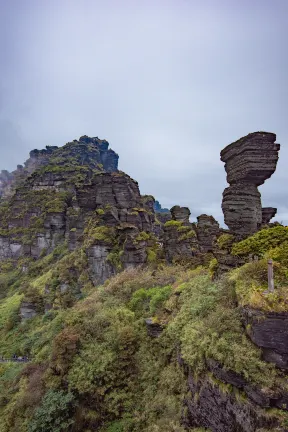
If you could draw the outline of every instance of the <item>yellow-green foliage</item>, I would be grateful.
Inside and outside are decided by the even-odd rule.
[[[217,240],[217,244],[220,249],[227,249],[231,247],[234,239],[234,236],[230,234],[226,233],[223,233]]]
[[[171,337],[181,340],[181,351],[183,358],[198,375],[205,370],[205,359],[212,358],[224,365],[227,369],[231,369],[241,374],[250,381],[262,385],[273,385],[275,374],[274,368],[261,360],[261,351],[244,335],[239,313],[235,307],[234,291],[231,285],[223,280],[213,284],[207,275],[196,277],[181,286],[182,294],[180,298],[180,309],[174,320],[169,325],[167,330]]]
[[[20,294],[16,293],[15,294],[3,300],[0,304],[0,330],[2,330],[13,315],[18,312],[21,301],[23,297],[23,295],[18,295]]]
[[[164,226],[167,227],[173,226],[179,228],[181,226],[182,226],[183,223],[180,221],[171,220],[166,222],[165,222]]]
[[[236,292],[239,303],[243,306],[248,305],[254,308],[266,311],[274,311],[279,312],[288,311],[288,287],[285,283],[283,286],[283,268],[279,265],[274,264],[275,284],[275,291],[271,293],[267,292],[268,288],[267,275],[267,259],[263,259],[258,261],[254,261],[232,271],[230,275],[230,280],[235,282]],[[284,272],[287,273],[287,268]]]
[[[232,251],[234,254],[246,256],[250,254],[264,257],[258,261],[252,261],[239,268],[230,273],[230,279],[235,282],[237,297],[241,305],[249,305],[252,307],[266,311],[288,311],[288,285],[287,281],[288,275],[288,227],[277,226],[272,228],[264,229],[250,237],[238,243],[234,244]],[[274,270],[274,280],[275,290],[272,294],[267,292],[268,288],[268,259],[272,259]]]
[[[216,258],[215,258],[211,259],[211,260],[209,264],[209,268],[208,266],[210,274],[212,277],[212,279],[215,275],[217,271],[218,267],[218,262]]]
[[[115,232],[114,228],[110,227],[102,226],[96,226],[86,231],[85,234],[87,241],[84,245],[93,245],[94,243],[101,242],[109,245],[114,243],[115,241]]]
[[[288,227],[280,226],[273,227],[261,230],[255,234],[240,242],[233,245],[232,250],[233,255],[243,256],[251,254],[262,256],[266,252],[288,241]]]
[[[196,234],[194,230],[190,229],[190,230],[186,232],[179,237],[179,241],[181,241],[191,239],[196,237]]]

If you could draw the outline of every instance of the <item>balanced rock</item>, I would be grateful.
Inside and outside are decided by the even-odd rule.
[[[258,186],[264,183],[275,172],[278,159],[278,152],[280,148],[280,144],[275,143],[276,139],[275,133],[259,132],[251,133],[244,137],[229,145],[221,151],[221,159],[225,164],[225,169],[227,173],[227,181],[230,185],[240,181]]]
[[[269,207],[266,207],[262,208],[262,225],[265,225],[269,223],[271,219],[275,216],[277,212],[277,208]]]
[[[262,214],[261,195],[258,190],[258,186],[263,184],[275,171],[278,160],[279,144],[275,143],[276,135],[272,133],[264,132],[256,132],[248,135],[229,145],[221,151],[221,159],[225,164],[225,169],[227,173],[227,180],[230,186],[225,189],[223,194],[222,207],[224,215],[224,221],[231,231],[241,236],[252,234],[258,230],[262,224]]]

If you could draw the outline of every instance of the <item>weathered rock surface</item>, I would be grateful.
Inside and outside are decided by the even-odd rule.
[[[36,307],[33,303],[29,302],[23,302],[21,303],[20,312],[20,316],[22,321],[28,319],[32,318],[37,315]]]
[[[166,259],[169,263],[176,262],[180,260],[183,262],[195,257],[199,251],[199,247],[194,224],[190,223],[189,220],[190,210],[186,207],[174,206],[170,211],[172,216],[172,220],[165,223],[163,227],[163,246]]]
[[[185,403],[188,409],[187,415],[184,419],[184,424],[189,428],[200,426],[207,428],[213,432],[254,432],[261,428],[272,430],[275,425],[275,431],[277,424],[274,418],[265,417],[263,412],[259,410],[258,405],[251,401],[241,401],[237,399],[234,393],[227,392],[223,392],[218,386],[214,384],[206,377],[196,380],[189,373],[188,380],[188,387],[192,397],[186,398]]]
[[[103,283],[104,281],[112,276],[116,273],[115,269],[111,263],[107,259],[108,256],[112,248],[108,246],[104,245],[97,244],[88,248],[87,251],[89,270],[90,275],[95,285]]]
[[[238,235],[252,234],[259,230],[262,224],[262,212],[261,197],[260,193],[255,185],[246,183],[237,183],[226,188],[223,193],[222,208],[224,215],[224,219],[226,224],[232,232]]]
[[[276,135],[272,133],[262,132],[256,132],[248,135],[229,145],[221,151],[221,159],[225,164],[225,169],[227,173],[227,182],[231,185],[224,190],[223,196],[222,207],[225,222],[231,231],[241,236],[252,234],[258,230],[262,224],[262,215],[261,196],[258,190],[258,186],[264,183],[275,172],[278,159],[278,153],[280,148],[279,144],[275,143]]]
[[[172,219],[178,221],[182,222],[187,223],[189,222],[189,218],[191,214],[190,210],[186,207],[174,206],[170,209],[171,216],[172,214]]]
[[[279,368],[288,369],[288,313],[286,312],[279,313],[275,312],[265,312],[248,308],[243,308],[243,318],[246,326],[249,325],[249,329],[248,334],[253,342],[262,349],[264,360],[275,363]]]
[[[273,217],[275,217],[275,216],[277,212],[277,208],[269,207],[265,207],[263,208],[262,209],[262,225],[264,225],[268,224]]]
[[[276,139],[275,133],[259,132],[254,133],[251,133],[224,148],[221,152],[221,159],[225,164],[225,169],[227,173],[227,182],[230,184],[234,184],[239,182],[245,182],[259,186],[265,182],[275,172],[278,159],[278,152],[280,148],[279,144],[275,143]]]
[[[205,214],[203,214],[197,217],[197,223],[196,228],[197,238],[199,243],[200,251],[204,253],[211,252],[213,251],[213,243],[220,233],[219,223],[215,220],[213,216],[209,216]]]
[[[288,396],[288,393],[279,390],[271,391],[273,390],[268,391],[252,385],[245,378],[239,374],[233,371],[224,369],[219,363],[214,360],[210,359],[207,362],[209,370],[213,373],[214,377],[223,382],[227,384],[230,384],[237,388],[242,390],[247,396],[251,401],[264,408],[273,407],[277,406],[287,411],[288,409],[288,405],[283,404],[283,400],[286,400]]]

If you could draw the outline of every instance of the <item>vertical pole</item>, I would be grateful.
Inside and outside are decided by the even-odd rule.
[[[273,263],[272,259],[269,259],[268,262],[268,290],[269,292],[273,292],[274,291],[274,287],[273,270]]]

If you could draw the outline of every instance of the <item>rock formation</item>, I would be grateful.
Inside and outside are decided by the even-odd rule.
[[[229,145],[221,151],[221,159],[225,164],[225,169],[227,173],[227,182],[231,185],[223,191],[222,208],[225,222],[231,231],[241,236],[249,235],[257,231],[262,226],[262,215],[261,196],[258,187],[264,183],[275,172],[278,159],[279,144],[275,143],[276,139],[276,135],[272,133],[262,132],[256,132],[248,135]]]
[[[187,207],[173,206],[170,211],[172,216],[172,220],[166,222],[163,227],[164,231],[163,239],[164,243],[163,246],[166,260],[171,263],[179,260],[182,261],[188,260],[197,255],[199,248],[194,225],[189,222],[190,211]]]
[[[267,225],[270,221],[276,214],[277,212],[277,208],[269,207],[265,207],[263,208],[262,209],[262,225]]]
[[[248,334],[253,342],[262,349],[264,359],[275,364],[280,368],[288,370],[288,312],[265,312],[246,307],[242,309],[243,319],[245,326],[248,326],[249,330]]]
[[[197,220],[196,231],[200,249],[201,252],[205,253],[213,251],[213,243],[215,239],[219,236],[220,232],[219,223],[215,220],[213,216],[209,216],[205,214],[203,214],[199,216],[198,215]]]
[[[156,258],[158,247],[154,233],[155,222],[154,205],[154,198],[150,196],[141,197],[139,190],[138,183],[122,172],[118,171],[118,155],[112,150],[108,150],[108,141],[84,136],[60,148],[48,148],[43,151],[33,150],[23,169],[21,180],[15,173],[2,175],[6,182],[2,189],[8,203],[1,208],[0,219],[0,260],[11,259],[15,260],[23,256],[37,258],[46,253],[52,252],[58,244],[66,240],[71,251],[84,245],[87,256],[90,276],[95,284],[103,282],[121,269],[141,265]],[[17,190],[12,189],[17,184]]]
[[[91,168],[95,168],[109,172],[114,172],[118,170],[118,162],[119,156],[113,150],[108,149],[109,143],[105,140],[101,140],[97,137],[91,138],[85,135],[74,141],[60,148],[56,146],[46,146],[46,149],[40,150],[35,149],[30,152],[30,156],[23,165],[18,165],[16,170],[10,173],[7,171],[1,171],[0,176],[0,198],[6,198],[12,195],[17,186],[35,171],[50,164],[64,165],[67,161],[67,157],[74,158],[74,165],[90,165]]]

